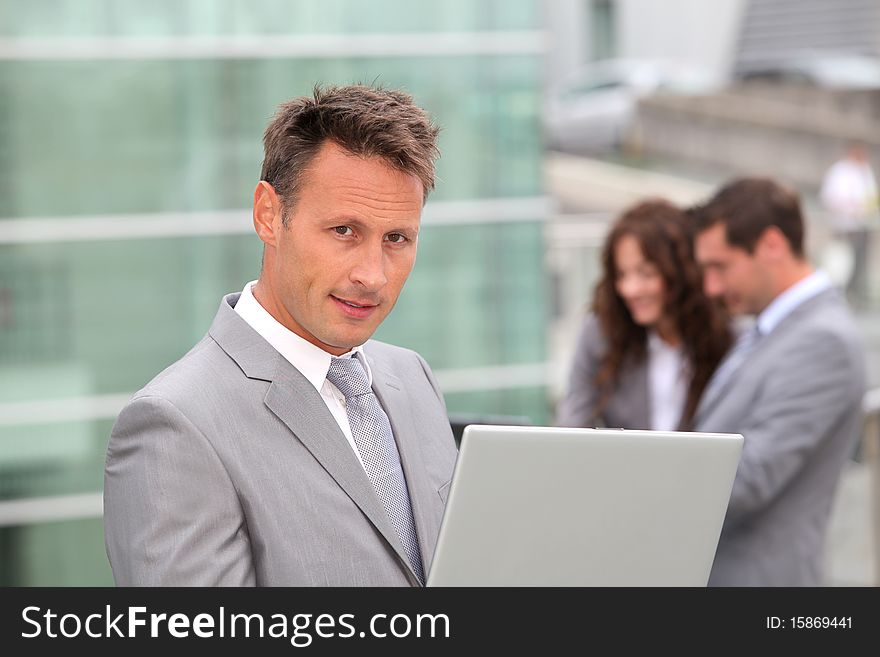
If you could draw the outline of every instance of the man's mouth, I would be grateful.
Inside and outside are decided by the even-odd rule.
[[[363,302],[358,302],[340,298],[338,297],[333,297],[337,300],[351,307],[356,308],[366,308],[373,307],[378,304]]]
[[[373,303],[363,300],[353,300],[345,299],[331,295],[331,298],[337,303],[340,308],[347,316],[360,319],[366,318],[378,307],[378,303]]]

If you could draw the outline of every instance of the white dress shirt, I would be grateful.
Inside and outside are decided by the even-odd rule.
[[[246,284],[234,309],[250,326],[301,373],[316,389],[342,431],[362,466],[363,462],[353,437],[347,415],[345,398],[335,385],[326,379],[333,356],[285,327],[267,312],[254,297],[251,288],[258,281],[252,281]],[[352,356],[356,353],[361,353],[359,359],[367,375],[368,381],[372,382],[371,370],[362,352],[362,346],[357,346],[340,358]]]
[[[648,377],[651,412],[651,429],[661,431],[673,431],[677,429],[686,403],[690,373],[690,366],[681,345],[673,346],[661,339],[655,331],[648,331]]]

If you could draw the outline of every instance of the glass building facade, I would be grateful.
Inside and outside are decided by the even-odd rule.
[[[113,583],[103,545],[100,504],[105,448],[116,413],[132,393],[189,349],[206,332],[222,295],[259,276],[261,243],[251,229],[249,204],[260,171],[262,131],[278,104],[319,84],[366,82],[408,90],[442,128],[437,187],[426,208],[417,264],[398,304],[375,337],[422,352],[437,373],[451,413],[506,414],[547,422],[545,282],[542,233],[547,207],[541,189],[538,118],[543,46],[539,0],[408,2],[404,0],[156,0],[6,0],[0,4],[0,585],[103,585]]]

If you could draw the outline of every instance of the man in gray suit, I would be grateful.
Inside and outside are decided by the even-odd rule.
[[[704,285],[708,295],[722,299],[733,314],[757,316],[753,325],[744,332],[714,374],[694,416],[696,431],[743,433],[745,441],[710,579],[710,586],[814,586],[823,584],[824,543],[833,499],[845,463],[852,454],[862,425],[861,402],[865,385],[863,354],[857,329],[845,302],[824,273],[813,270],[804,255],[804,222],[797,194],[768,179],[753,178],[734,181],[720,190],[707,204],[693,211],[697,225],[696,256],[704,271]]]
[[[443,399],[427,363],[412,351],[368,340],[394,305],[414,263],[423,204],[434,183],[437,129],[406,93],[356,86],[322,89],[282,105],[265,132],[263,172],[254,192],[253,224],[264,246],[261,276],[238,293],[225,295],[208,334],[190,351],[138,392],[117,418],[108,447],[104,490],[106,547],[118,585],[223,585],[418,586],[425,582],[457,454]]]

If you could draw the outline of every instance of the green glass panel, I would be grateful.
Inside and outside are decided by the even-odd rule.
[[[0,60],[0,220],[113,216],[119,223],[141,221],[128,215],[242,210],[242,226],[247,226],[252,193],[261,168],[261,133],[280,102],[310,92],[315,83],[375,82],[408,90],[442,128],[436,190],[429,201],[527,198],[542,194],[538,118],[542,62],[540,54],[248,59]],[[0,244],[0,501],[99,492],[112,417],[55,421],[35,411],[32,419],[15,418],[27,404],[132,393],[187,351],[206,332],[222,295],[236,290],[259,275],[261,244],[253,233],[220,236],[40,241]],[[542,216],[533,221],[425,226],[420,237],[418,262],[397,307],[375,337],[421,351],[435,370],[541,363],[546,359]],[[0,4],[0,38],[54,38],[228,35],[354,36],[540,29],[541,4],[535,0],[425,3],[396,0],[155,0],[7,0]],[[111,583],[99,518],[0,527],[0,585],[99,585]],[[549,418],[545,388],[537,387],[448,393],[449,413],[526,416],[536,424]]]
[[[435,200],[535,195],[540,193],[538,109],[537,93],[539,58],[523,56],[364,60],[168,61],[64,62],[0,62],[0,213],[0,217],[57,216],[249,208],[262,160],[261,136],[267,122],[280,103],[296,95],[309,94],[316,81],[341,84],[375,80],[387,86],[407,89],[442,128]]]
[[[535,0],[445,0],[441,2],[416,2],[405,0],[150,0],[8,0],[0,4],[0,35],[38,37],[61,36],[143,36],[263,34],[288,35],[397,33],[416,32],[531,30],[539,27],[541,20],[541,4]]]

